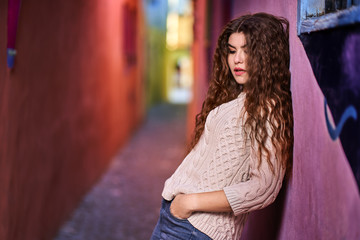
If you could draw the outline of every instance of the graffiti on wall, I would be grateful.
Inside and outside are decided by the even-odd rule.
[[[16,54],[15,46],[16,40],[16,36],[18,24],[18,20],[20,11],[21,0],[9,0],[8,3],[8,8],[7,29],[7,64],[10,69],[14,67],[15,58]]]
[[[303,44],[310,62],[317,81],[324,95],[324,111],[329,137],[334,140],[339,138],[346,156],[353,172],[360,190],[360,123],[359,119],[360,109],[360,24],[355,25],[325,30],[308,34],[303,34],[299,36]],[[327,108],[331,110],[331,116],[330,113]]]

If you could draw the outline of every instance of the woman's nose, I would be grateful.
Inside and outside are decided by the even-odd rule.
[[[235,60],[234,58],[235,62],[236,63],[243,63],[244,59],[244,57],[241,52],[237,52],[235,55]]]

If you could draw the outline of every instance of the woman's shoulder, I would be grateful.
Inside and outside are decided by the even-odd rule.
[[[240,121],[241,119],[245,119],[246,115],[244,104],[245,95],[241,93],[238,97],[228,102],[222,104],[218,106],[209,112],[206,122],[206,126],[216,125],[220,123],[226,125],[225,123],[230,121],[231,122],[237,121],[237,124],[244,121]]]
[[[237,98],[221,104],[210,111],[212,112],[216,115],[219,113],[230,112],[234,112],[234,110],[242,110],[244,107],[244,103],[246,95],[245,93],[240,93]]]

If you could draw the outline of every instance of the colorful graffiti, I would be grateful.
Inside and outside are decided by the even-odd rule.
[[[315,76],[325,98],[324,103],[324,112],[329,136],[334,140],[340,138],[344,152],[347,158],[356,179],[359,188],[360,190],[360,122],[358,116],[360,112],[360,25],[349,26],[299,35],[311,64]],[[328,105],[333,118],[333,124],[327,109]]]
[[[330,120],[329,121],[329,116],[327,110],[327,102],[325,98],[324,105],[325,113],[326,123],[330,137],[333,139],[331,140],[336,140],[339,136],[341,132],[344,125],[349,118],[354,118],[352,119],[357,120],[357,112],[354,106],[351,106],[353,105],[347,107],[344,112],[341,116],[338,126],[332,126],[332,124]]]

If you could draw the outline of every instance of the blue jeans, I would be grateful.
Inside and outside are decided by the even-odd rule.
[[[156,226],[151,236],[151,240],[176,240],[174,239],[181,240],[210,240],[212,239],[200,231],[193,227],[187,219],[179,219],[175,217],[171,214],[170,209],[171,202],[163,199],[162,204],[160,211],[160,216]]]

